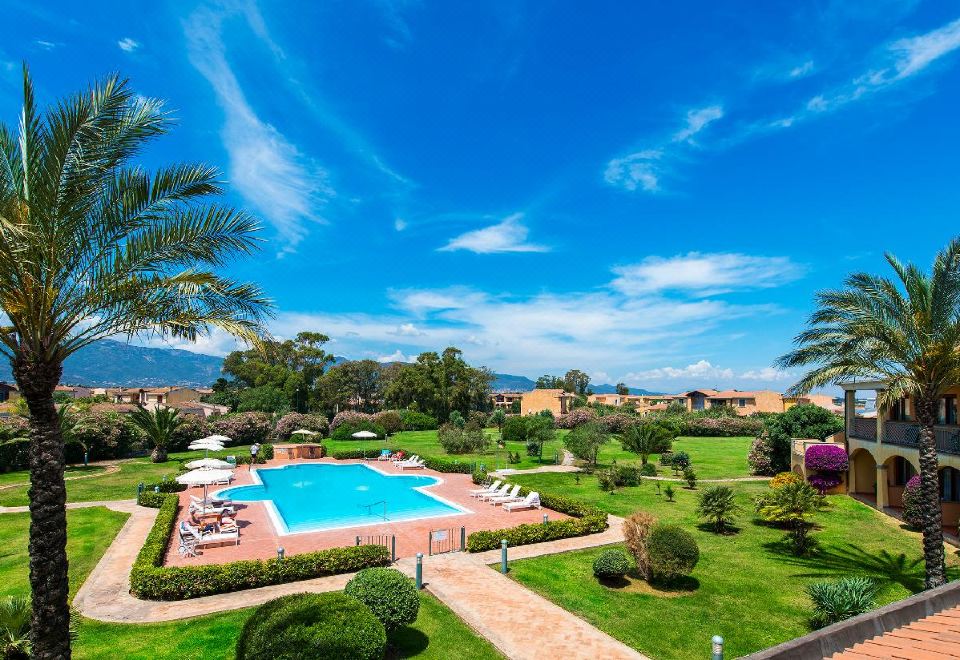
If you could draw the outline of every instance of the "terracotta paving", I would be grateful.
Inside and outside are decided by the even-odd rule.
[[[268,516],[265,505],[259,502],[235,503],[237,511],[236,517],[240,533],[240,544],[201,549],[200,556],[183,558],[178,555],[178,535],[173,533],[165,561],[167,565],[188,565],[220,563],[241,559],[272,558],[276,556],[278,546],[282,546],[288,555],[354,544],[357,535],[396,535],[397,558],[414,556],[418,552],[429,554],[428,542],[430,530],[454,528],[457,535],[461,526],[466,527],[466,535],[478,530],[500,529],[524,523],[539,523],[546,513],[551,521],[569,517],[544,508],[509,512],[469,496],[469,491],[476,488],[470,475],[441,473],[430,470],[407,470],[404,474],[428,475],[440,479],[441,483],[427,489],[439,497],[468,509],[469,513],[404,522],[389,522],[329,531],[279,535]],[[190,495],[202,496],[202,488],[191,488],[181,494],[181,519],[189,519],[188,507]],[[248,468],[239,468],[232,486],[252,483]],[[394,474],[402,473],[389,462],[370,461],[371,465],[384,472]],[[361,462],[325,459],[317,461],[303,461],[309,463],[326,462],[340,464]],[[286,460],[269,462],[268,467],[292,464]]]
[[[834,654],[832,658],[840,660],[875,660],[879,658],[891,658],[913,660],[942,660],[950,658],[960,658],[960,605],[926,617],[910,624],[857,644],[842,652]]]

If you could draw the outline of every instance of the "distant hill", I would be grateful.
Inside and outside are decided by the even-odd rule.
[[[223,358],[176,349],[140,347],[113,340],[103,340],[82,349],[66,360],[61,382],[97,387],[156,386],[171,385],[194,386],[209,386],[220,376]],[[4,363],[0,365],[0,378],[11,382],[12,376],[8,364]]]
[[[492,384],[492,389],[496,392],[528,392],[535,388],[535,381],[527,377],[507,374],[494,373],[495,379]],[[616,386],[608,384],[591,384],[590,387],[595,394],[608,394],[616,392]],[[636,395],[655,395],[662,393],[649,391],[639,388],[630,388],[630,393]]]

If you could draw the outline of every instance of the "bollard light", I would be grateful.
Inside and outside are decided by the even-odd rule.
[[[416,555],[416,586],[417,590],[422,590],[423,586],[422,573],[422,567],[423,553],[419,551]]]
[[[285,554],[285,550],[282,546],[278,546],[277,551],[277,555],[278,561],[284,559]]]
[[[145,486],[144,482],[140,482],[137,487],[137,492],[138,498],[139,500],[139,496],[143,493]]]
[[[89,455],[87,451],[85,451],[84,454],[84,466],[87,467],[88,465],[88,457]]]
[[[508,570],[508,543],[506,539],[501,540],[501,574],[507,574]]]
[[[724,641],[722,637],[718,635],[712,636],[712,660],[723,660],[723,647]]]
[[[159,486],[154,486],[154,492],[159,494],[160,490]]]

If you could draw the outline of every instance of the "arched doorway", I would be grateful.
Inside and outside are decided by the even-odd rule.
[[[858,448],[851,454],[850,459],[851,492],[871,496],[876,496],[876,480],[877,476],[876,463],[874,458],[868,450],[862,448]]]
[[[953,467],[943,467],[938,471],[939,489],[943,524],[949,533],[957,534],[960,523],[960,470]]]
[[[887,476],[888,494],[888,505],[894,507],[902,507],[902,494],[907,482],[918,473],[917,468],[910,460],[903,456],[896,455],[888,458],[885,462]]]

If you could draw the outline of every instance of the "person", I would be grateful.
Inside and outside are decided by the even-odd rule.
[[[257,442],[250,446],[251,460],[251,466],[257,462],[257,458],[261,445]]]

